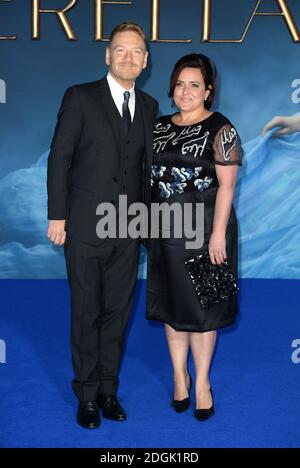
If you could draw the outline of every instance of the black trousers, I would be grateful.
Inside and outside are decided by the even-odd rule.
[[[81,401],[95,401],[99,393],[114,395],[117,390],[119,369],[123,345],[124,335],[133,303],[137,276],[140,246],[140,241],[132,239],[106,239],[99,247],[88,245],[67,236],[64,248],[71,298],[72,317],[71,322],[71,346],[74,375],[72,386],[77,398]]]

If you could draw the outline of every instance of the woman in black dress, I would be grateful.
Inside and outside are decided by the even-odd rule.
[[[227,118],[218,112],[209,112],[216,90],[216,70],[212,60],[201,54],[192,54],[183,57],[176,63],[171,77],[170,94],[179,111],[172,115],[159,118],[154,127],[154,157],[152,171],[152,203],[180,204],[189,203],[194,207],[199,203],[204,203],[204,243],[202,247],[194,250],[186,249],[186,237],[177,238],[171,234],[173,227],[170,223],[170,235],[168,239],[160,230],[160,238],[152,238],[149,244],[148,267],[147,319],[164,321],[169,349],[174,370],[174,397],[171,405],[179,412],[186,410],[190,404],[189,393],[192,382],[187,366],[188,353],[191,348],[196,370],[196,383],[195,387],[196,399],[195,417],[201,421],[215,414],[209,376],[210,367],[216,340],[216,329],[233,324],[238,313],[236,295],[206,309],[202,308],[185,264],[187,260],[208,251],[211,263],[219,266],[227,260],[233,274],[237,277],[237,221],[232,203],[237,173],[237,166],[241,164],[242,153],[240,140],[235,128]]]

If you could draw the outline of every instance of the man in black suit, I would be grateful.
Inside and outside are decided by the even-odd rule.
[[[99,239],[95,229],[100,217],[95,214],[99,203],[108,202],[118,208],[119,195],[127,195],[128,205],[135,202],[143,202],[149,206],[150,182],[152,150],[152,129],[158,108],[157,101],[134,86],[135,80],[146,67],[148,54],[145,36],[141,27],[134,23],[122,23],[112,31],[109,45],[106,50],[106,63],[110,69],[108,75],[99,81],[70,87],[65,93],[59,113],[48,161],[48,238],[56,245],[64,245],[69,284],[71,293],[72,322],[71,327],[71,343],[74,377],[72,385],[79,402],[77,420],[80,425],[87,428],[94,428],[100,425],[99,406],[104,417],[120,421],[126,419],[126,414],[116,396],[120,361],[125,330],[133,303],[141,239]]]

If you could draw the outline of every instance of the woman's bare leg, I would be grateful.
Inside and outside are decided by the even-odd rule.
[[[210,387],[210,381],[209,376],[210,368],[215,346],[217,335],[217,331],[210,331],[212,332],[198,333],[190,333],[190,343],[195,366],[196,376],[196,384],[195,388],[196,396],[196,409],[209,409],[212,405],[212,399],[209,391]]]
[[[182,400],[188,397],[189,376],[187,370],[187,362],[189,349],[190,337],[190,332],[179,332],[175,330],[170,326],[166,324],[165,327],[167,340],[170,354],[173,366],[174,374],[174,400]]]

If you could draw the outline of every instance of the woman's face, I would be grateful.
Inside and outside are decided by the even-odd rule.
[[[184,68],[181,72],[178,78],[177,82],[175,86],[173,98],[176,105],[180,111],[191,112],[199,110],[204,107],[204,103],[205,99],[209,94],[209,90],[205,90],[205,85],[201,70],[197,68]]]

